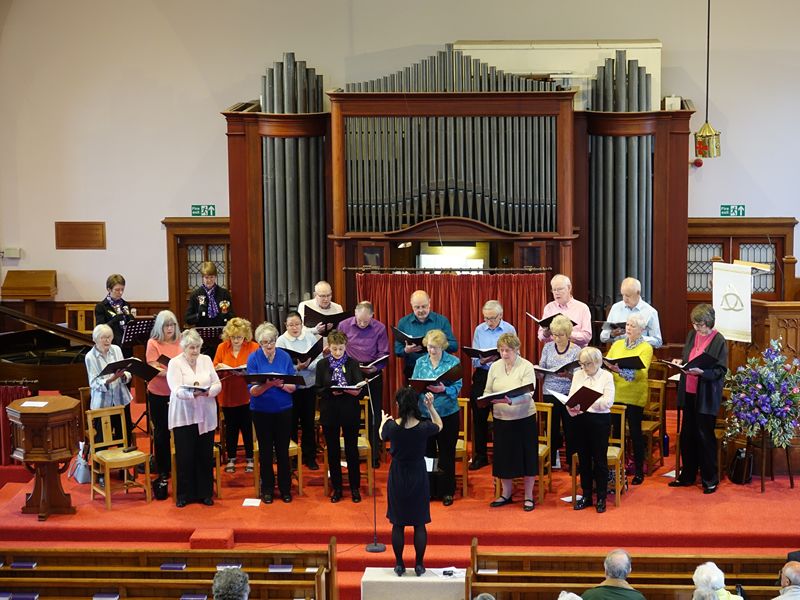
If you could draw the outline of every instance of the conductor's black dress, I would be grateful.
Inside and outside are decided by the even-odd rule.
[[[430,522],[430,501],[429,480],[425,462],[425,454],[428,438],[440,431],[435,424],[427,420],[420,421],[416,426],[406,429],[397,424],[395,420],[389,420],[383,427],[382,438],[391,442],[390,453],[392,457],[388,481],[388,502],[387,517],[393,525],[407,526],[422,525]]]

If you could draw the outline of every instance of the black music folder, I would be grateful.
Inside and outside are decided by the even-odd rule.
[[[107,364],[105,368],[97,376],[111,375],[119,370],[127,371],[136,376],[148,382],[159,373],[158,369],[151,366],[137,358],[129,358]]]
[[[402,343],[410,345],[417,345],[421,346],[424,336],[413,336],[405,333],[392,325],[392,330],[396,340]]]
[[[471,358],[476,359],[481,359],[485,358],[492,357],[500,358],[500,354],[497,348],[492,348],[482,349],[466,346],[462,346],[462,350],[465,354]]]
[[[320,337],[314,345],[307,351],[303,353],[286,348],[280,348],[289,354],[294,363],[302,363],[308,360],[314,360],[318,355],[322,353],[324,344],[324,338]]]
[[[308,328],[315,328],[319,323],[323,323],[326,325],[326,329],[329,330],[337,327],[340,322],[352,316],[351,314],[345,312],[333,314],[324,314],[317,311],[305,304],[304,313],[303,325]]]
[[[628,356],[630,357],[610,358],[604,357],[603,360],[606,363],[615,365],[622,369],[627,369],[640,370],[646,367],[639,356]]]
[[[215,369],[220,380],[222,380],[232,376],[241,376],[246,374],[247,366],[232,367],[228,367],[218,366]]]
[[[484,408],[494,401],[497,400],[501,400],[506,397],[513,397],[520,396],[527,393],[533,393],[535,389],[534,383],[529,383],[519,387],[503,391],[485,394],[477,398],[476,401],[479,407]]]
[[[575,360],[565,364],[560,367],[551,369],[545,368],[538,365],[534,365],[535,372],[543,374],[558,374],[563,373],[567,371],[571,371],[579,367],[580,365],[579,361]]]
[[[247,383],[253,385],[260,385],[270,381],[280,380],[285,384],[305,385],[305,379],[301,376],[276,373],[257,373],[255,374],[245,374],[244,376]]]
[[[582,412],[586,412],[594,403],[598,399],[604,394],[586,386],[582,386],[573,394],[569,396],[550,390],[545,390],[545,393],[555,397],[569,408],[579,406]]]
[[[719,360],[705,352],[684,364],[675,364],[668,360],[663,360],[659,359],[658,362],[665,364],[670,367],[677,369],[685,373],[690,369],[697,368],[705,370],[711,368],[717,364]]]
[[[625,329],[626,322],[620,322],[598,321],[593,321],[593,324],[602,326],[601,329],[606,330],[621,329]]]
[[[549,328],[553,320],[558,316],[566,316],[561,313],[557,313],[553,315],[540,319],[539,319],[530,313],[526,312],[526,315],[536,322],[540,327],[545,328]],[[577,323],[571,320],[570,321],[573,326],[577,326]]]
[[[435,378],[426,378],[410,379],[408,383],[416,392],[421,393],[425,392],[427,390],[427,386],[441,382],[447,384],[456,381],[462,377],[462,365],[459,363],[444,373]]]

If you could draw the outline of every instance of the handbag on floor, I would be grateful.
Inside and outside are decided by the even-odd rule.
[[[731,482],[739,485],[750,483],[752,479],[753,463],[753,455],[747,452],[747,448],[741,448],[736,450],[735,454],[728,468],[728,477]]]
[[[84,442],[79,442],[79,449],[78,453],[73,460],[68,472],[68,478],[71,477],[78,483],[83,484],[88,484],[91,480],[91,472],[90,467],[84,455]]]

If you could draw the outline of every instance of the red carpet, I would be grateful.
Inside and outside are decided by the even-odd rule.
[[[609,503],[608,511],[601,515],[590,509],[578,513],[558,498],[570,494],[569,474],[557,470],[554,475],[554,491],[531,514],[522,511],[521,490],[516,491],[514,504],[494,510],[487,507],[494,494],[489,467],[470,475],[470,496],[447,508],[433,502],[426,563],[430,566],[467,565],[471,538],[477,536],[482,547],[517,551],[592,552],[603,554],[610,548],[621,546],[641,552],[687,553],[708,556],[733,553],[781,555],[800,547],[800,488],[791,490],[786,476],[767,482],[767,492],[761,495],[758,481],[743,487],[724,482],[715,495],[703,495],[700,488],[667,488],[668,478],[660,476],[675,464],[671,456],[666,466],[623,495],[621,508]],[[178,510],[171,500],[146,504],[140,492],[113,496],[113,510],[106,512],[102,499],[89,500],[88,487],[63,480],[77,510],[76,515],[54,515],[43,523],[19,511],[32,484],[8,482],[0,491],[0,546],[32,545],[151,546],[215,543],[221,531],[232,530],[234,544],[246,547],[298,546],[323,548],[332,534],[337,537],[342,600],[358,597],[360,576],[366,566],[392,566],[394,562],[389,542],[390,527],[385,518],[386,466],[378,471],[378,538],[388,546],[385,554],[367,554],[363,547],[372,540],[372,498],[365,494],[363,503],[353,505],[347,496],[334,506],[323,495],[321,474],[306,478],[305,494],[287,505],[280,502],[253,508],[241,506],[243,499],[253,495],[252,478],[241,472],[223,475],[223,498],[212,507],[193,505]],[[406,549],[406,562],[413,562],[409,534]]]

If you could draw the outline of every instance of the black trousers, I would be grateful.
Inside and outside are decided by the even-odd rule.
[[[273,469],[273,456],[277,460],[278,486],[281,495],[291,494],[291,473],[289,461],[289,446],[292,417],[292,408],[278,413],[268,413],[256,411],[252,411],[252,418],[258,441],[260,453],[260,464],[261,494],[272,494],[275,486],[275,475]]]
[[[483,395],[488,375],[488,369],[476,368],[473,372],[470,399],[470,405],[474,435],[473,436],[472,454],[473,458],[478,457],[487,458],[488,438],[488,418],[491,413],[491,404],[481,408],[477,404],[477,398]]]
[[[461,417],[460,411],[442,418],[443,426],[442,430],[437,434],[428,438],[426,456],[434,458],[438,457],[438,485],[430,487],[433,490],[438,491],[438,495],[445,496],[453,496],[455,491],[455,450],[459,432],[459,421]]]
[[[680,448],[682,468],[678,480],[687,483],[694,483],[699,469],[703,487],[714,487],[719,483],[718,474],[716,439],[714,433],[716,419],[715,415],[702,414],[697,412],[696,394],[685,393],[685,401],[684,414],[680,436]]]
[[[331,485],[334,490],[342,490],[343,480],[341,462],[340,430],[343,437],[349,484],[351,489],[360,489],[360,463],[358,447],[358,441],[359,423],[357,414],[353,420],[352,415],[344,415],[338,411],[331,409],[327,416],[327,420],[323,425],[323,431],[326,443]]]
[[[237,453],[239,436],[241,432],[245,450],[245,455],[247,459],[253,459],[253,433],[251,411],[248,404],[244,404],[236,407],[221,407],[225,418],[226,438],[226,452],[228,460],[235,460]]]
[[[293,404],[291,414],[291,439],[297,443],[301,443],[302,460],[305,465],[316,461],[316,436],[315,425],[316,397],[315,388],[299,388],[292,394]],[[303,437],[298,437],[301,430]]]
[[[574,418],[569,415],[565,405],[553,396],[548,394],[543,394],[543,400],[552,406],[551,437],[551,461],[554,466],[559,449],[564,445],[567,465],[571,465],[572,456],[577,450],[574,440],[575,437],[573,423]]]
[[[381,421],[381,413],[383,409],[383,370],[374,375],[375,379],[369,384],[370,414],[368,417],[370,421],[369,432],[373,459],[378,459],[380,455],[380,451],[383,444],[378,435]]]
[[[644,475],[643,465],[644,463],[645,441],[642,431],[642,424],[644,413],[644,407],[626,404],[626,419],[632,442],[636,475]],[[615,422],[614,427],[619,426]]]
[[[213,453],[214,431],[199,434],[198,426],[193,424],[173,428],[177,474],[176,500],[181,499],[189,501],[211,498],[213,493]]]
[[[149,405],[149,417],[151,421],[153,433],[153,446],[157,472],[161,475],[169,475],[171,467],[170,446],[170,440],[168,424],[169,396],[156,395],[148,392],[147,396]]]
[[[607,452],[611,421],[609,413],[592,413],[586,412],[573,417],[573,429],[579,458],[580,480],[583,496],[589,499],[592,498],[593,487],[596,488],[597,500],[605,499],[607,495],[608,477],[608,469]]]

